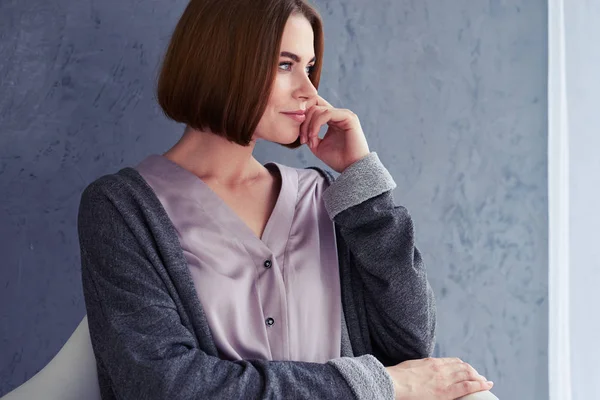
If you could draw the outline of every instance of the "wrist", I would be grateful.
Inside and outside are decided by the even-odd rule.
[[[398,384],[397,384],[396,380],[393,375],[392,371],[392,367],[385,367],[386,372],[391,380],[392,380],[393,386],[394,398],[398,398],[399,388]]]
[[[340,170],[342,171],[337,171],[335,172],[341,173],[351,166],[357,162],[361,160],[370,154],[370,151],[365,152],[367,153],[362,153],[356,156],[351,158],[349,162]]]

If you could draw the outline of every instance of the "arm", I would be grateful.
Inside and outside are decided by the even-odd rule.
[[[110,381],[111,387],[119,398],[169,399],[242,398],[250,399],[283,397],[296,399],[329,398],[371,398],[374,393],[382,398],[393,398],[392,381],[381,364],[373,357],[341,358],[325,364],[298,362],[247,360],[232,362],[209,355],[200,348],[196,335],[184,323],[177,303],[170,294],[171,287],[163,279],[155,266],[161,262],[159,255],[147,250],[149,246],[142,246],[143,234],[138,228],[128,224],[109,194],[105,194],[102,184],[91,184],[82,195],[78,220],[82,266],[82,281],[91,337],[95,355]]]
[[[436,312],[433,292],[428,282],[424,265],[419,252],[414,245],[414,236],[412,219],[405,208],[394,204],[392,189],[396,186],[390,174],[381,163],[376,153],[372,153],[349,166],[324,192],[324,201],[330,217],[336,224],[350,252],[353,275],[357,276],[364,296],[364,303],[374,355],[386,365],[393,365],[409,359],[429,357],[433,350],[435,339]]]

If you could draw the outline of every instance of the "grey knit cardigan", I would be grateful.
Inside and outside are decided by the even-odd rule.
[[[404,207],[395,205],[392,195],[395,182],[374,151],[346,169],[335,180],[330,172],[317,167],[308,167],[321,173],[329,184],[323,195],[327,210],[336,230],[343,312],[341,357],[323,364],[306,362],[253,360],[230,361],[220,359],[174,228],[156,195],[135,169],[125,168],[114,174],[103,176],[89,185],[82,194],[78,219],[84,297],[102,397],[108,399],[394,399],[393,383],[384,368],[406,360],[427,357],[432,354],[435,337],[435,301],[419,251],[415,248],[412,219]]]

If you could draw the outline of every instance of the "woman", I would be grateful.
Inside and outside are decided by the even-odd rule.
[[[158,101],[168,117],[187,125],[181,140],[163,155],[151,155],[136,166],[102,177],[87,187],[82,196],[78,223],[81,248],[83,288],[103,399],[316,398],[449,399],[492,387],[473,368],[457,359],[427,359],[434,346],[435,302],[419,252],[413,245],[413,226],[407,211],[393,203],[394,180],[368,145],[356,114],[330,105],[317,94],[323,55],[322,19],[304,0],[191,0],[176,28],[162,66],[158,87]],[[306,143],[317,158],[342,175],[335,180],[320,168],[297,169],[274,163],[262,165],[251,155],[258,138],[294,148]],[[329,129],[323,138],[318,137],[319,128],[326,123]]]

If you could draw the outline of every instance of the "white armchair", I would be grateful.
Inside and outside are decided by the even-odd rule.
[[[489,391],[481,391],[483,392],[479,392],[464,396],[456,400],[500,400],[496,396]]]
[[[92,348],[89,332],[87,316],[85,316],[66,343],[52,360],[41,370],[29,380],[4,396],[0,400],[33,400],[37,399],[56,400],[101,400],[100,391],[97,376],[96,363]]]

